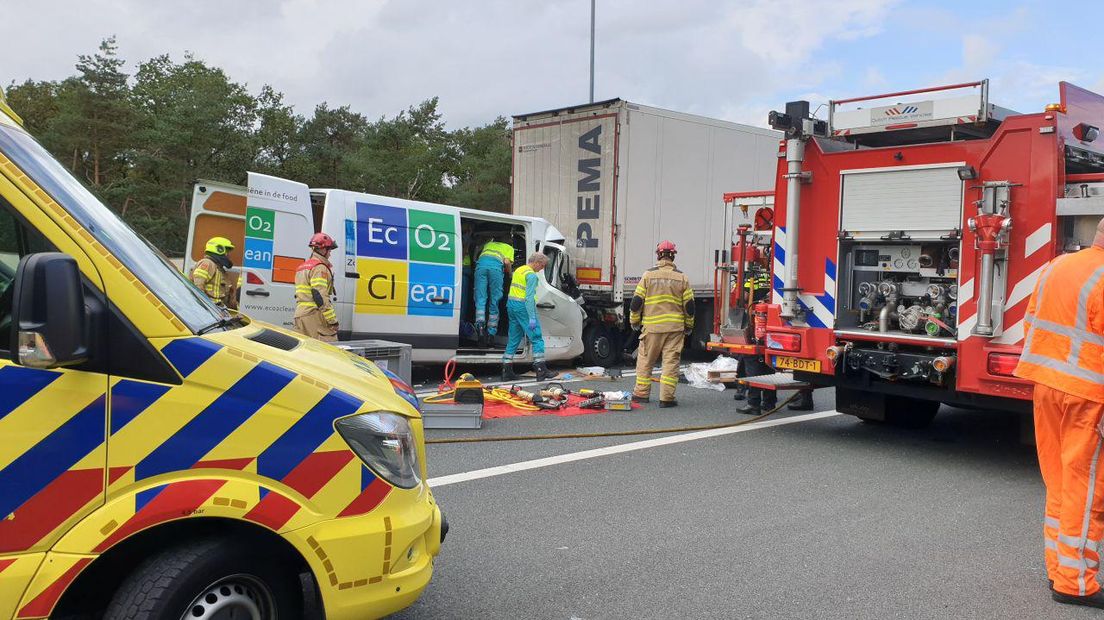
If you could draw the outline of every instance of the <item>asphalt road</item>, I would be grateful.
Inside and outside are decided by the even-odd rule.
[[[1019,423],[1012,415],[944,409],[930,428],[918,432],[862,423],[848,416],[832,415],[719,436],[652,447],[442,485],[434,488],[452,528],[437,562],[434,578],[421,600],[395,618],[879,618],[1089,618],[1094,612],[1053,604],[1046,589],[1041,540],[1042,486],[1031,447],[1019,444]],[[679,408],[660,410],[653,404],[642,410],[566,418],[551,416],[490,420],[480,431],[429,431],[429,438],[605,431],[719,423],[740,420],[730,394],[681,387]],[[486,468],[655,438],[648,437],[431,445],[428,452],[430,479]],[[823,390],[816,395],[817,411],[833,411],[830,395]]]

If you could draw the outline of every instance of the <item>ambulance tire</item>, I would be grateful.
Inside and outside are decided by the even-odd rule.
[[[617,366],[620,362],[621,350],[619,340],[614,331],[600,324],[592,324],[583,329],[583,337],[584,351],[582,355],[584,364],[588,366],[601,366],[606,368]]]
[[[265,619],[303,618],[302,586],[297,575],[283,567],[284,563],[246,543],[222,537],[202,540],[172,548],[151,557],[141,564],[128,576],[115,594],[103,617],[107,620],[152,620],[186,618],[207,618],[219,612],[236,611],[245,618],[256,612]]]

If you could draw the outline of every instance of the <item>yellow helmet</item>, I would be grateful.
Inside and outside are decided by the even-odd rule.
[[[206,252],[218,255],[224,255],[235,247],[231,241],[224,237],[213,237],[207,241],[205,250]]]

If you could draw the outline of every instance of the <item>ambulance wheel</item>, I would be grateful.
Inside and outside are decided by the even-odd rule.
[[[600,366],[608,368],[617,365],[620,361],[620,348],[612,331],[602,325],[592,324],[585,328],[583,332],[583,342],[584,346],[583,359],[584,364],[588,366]]]
[[[225,538],[211,538],[173,548],[151,557],[141,564],[128,576],[115,594],[104,616],[107,620],[155,620],[166,619],[197,620],[232,618],[255,620],[277,620],[302,617],[301,585],[297,575],[283,567],[281,562],[244,544]]]

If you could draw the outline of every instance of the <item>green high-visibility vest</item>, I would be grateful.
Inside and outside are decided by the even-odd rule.
[[[514,260],[514,248],[510,244],[492,241],[485,245],[480,255],[480,259],[484,256],[493,256],[503,262],[512,264]]]

